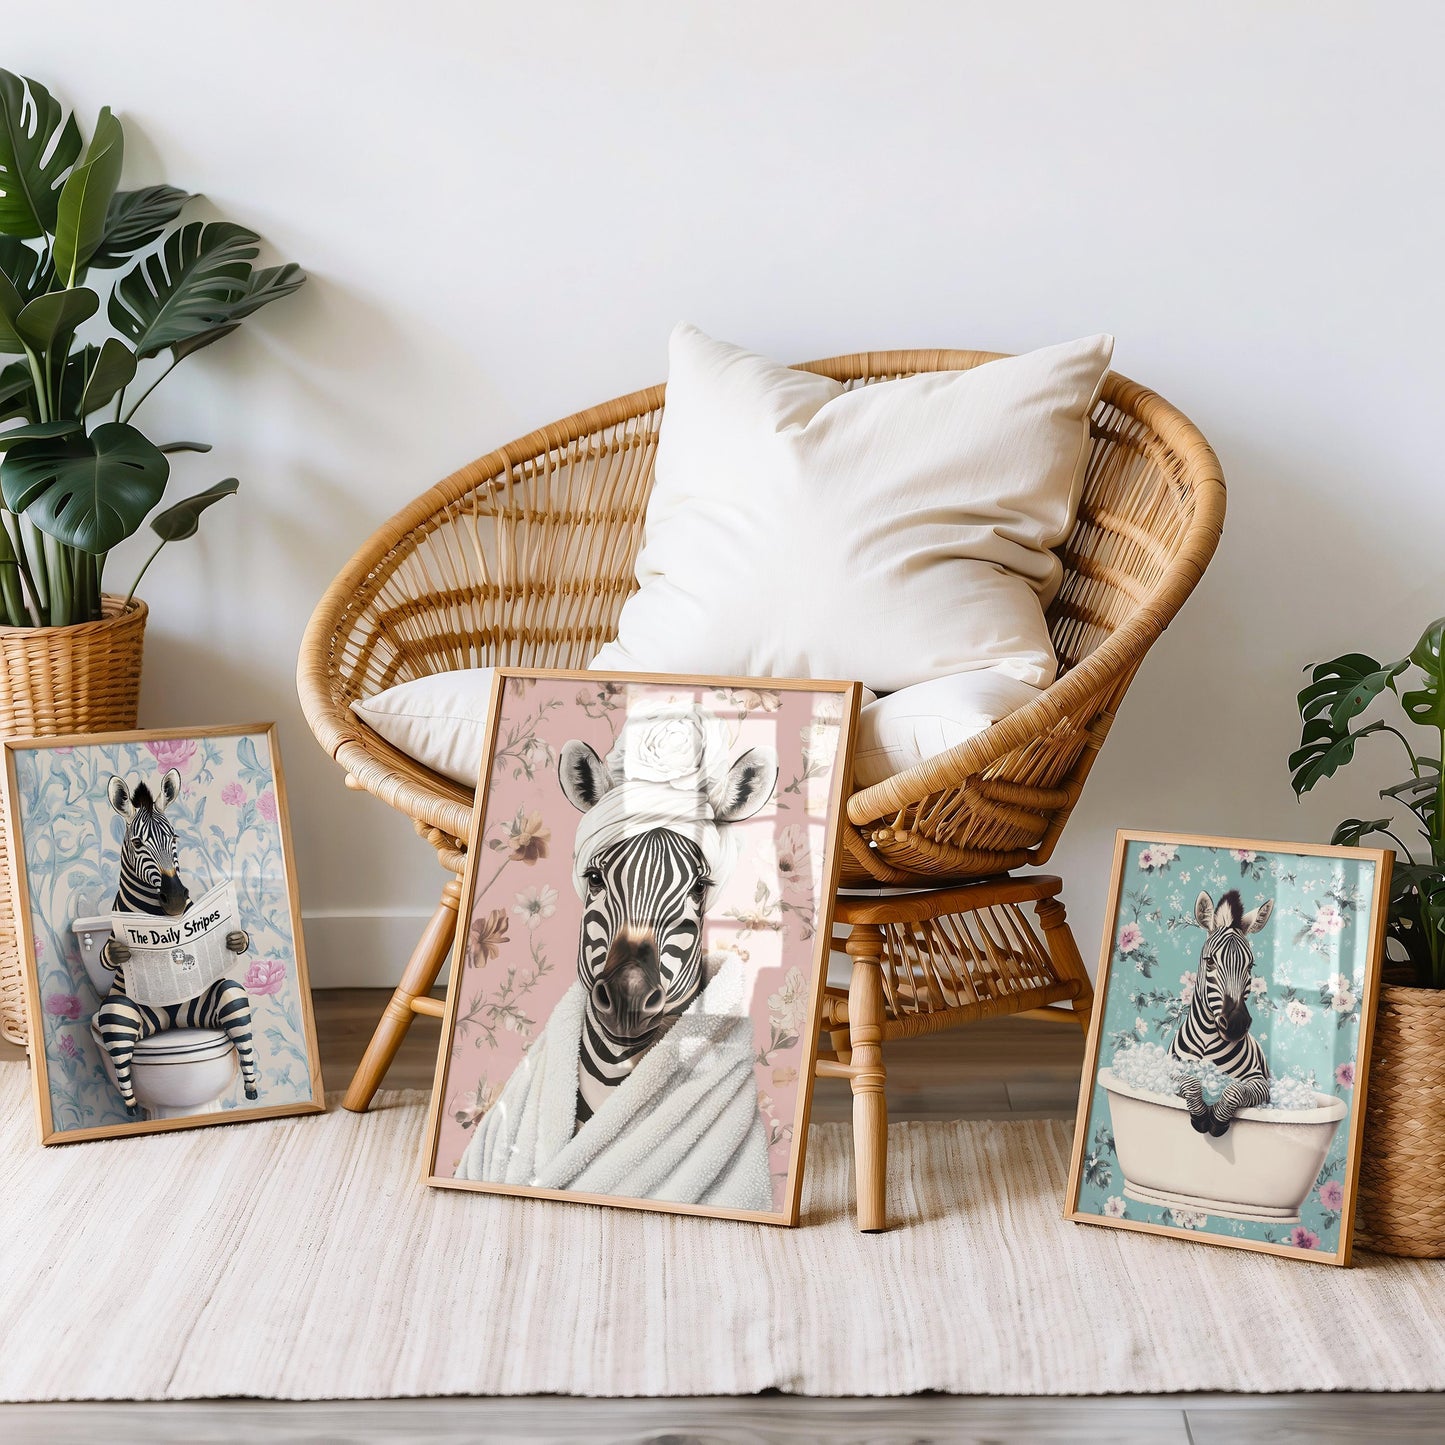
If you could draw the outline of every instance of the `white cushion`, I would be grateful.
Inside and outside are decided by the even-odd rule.
[[[858,787],[870,785],[957,745],[1037,695],[1038,688],[986,670],[933,680],[878,699],[866,691],[855,749],[854,777]],[[401,684],[351,705],[359,717],[388,742],[426,767],[470,787],[477,782],[494,669],[480,668],[440,673]]]
[[[666,406],[637,575],[641,587],[622,608],[617,638],[590,665],[620,672],[856,678],[880,693],[982,668],[1040,687],[1052,681],[1056,668],[1043,611],[1059,585],[1062,565],[1051,550],[1065,539],[1074,519],[1089,445],[1089,419],[1112,354],[1112,337],[1097,336],[956,372],[925,373],[855,389],[730,346],[683,324],[672,333]]]
[[[473,788],[478,782],[494,669],[488,667],[444,672],[409,681],[352,704],[353,711],[388,743],[435,772]]]
[[[993,669],[982,669],[934,679],[908,687],[873,701],[861,709],[853,769],[855,788],[867,787],[959,745],[1041,694],[1039,688]]]

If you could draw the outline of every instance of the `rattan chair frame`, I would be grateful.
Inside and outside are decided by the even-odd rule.
[[[1110,372],[1091,418],[1092,441],[1077,520],[1060,549],[1064,579],[1047,612],[1060,675],[1039,697],[960,746],[850,796],[844,830],[844,890],[904,887],[929,891],[862,902],[840,898],[836,917],[852,926],[853,985],[828,997],[835,1051],[818,1069],[851,1079],[855,1095],[860,1228],[882,1228],[885,1132],[881,1046],[886,1038],[1064,1002],[1085,1022],[1092,993],[1051,877],[1001,879],[1050,857],[1127,689],[1145,655],[1193,589],[1217,547],[1225,509],[1224,479],[1213,449],[1185,416],[1149,389]],[[655,386],[577,413],[483,456],[439,483],[374,532],[322,597],[302,641],[297,682],[307,722],[353,788],[367,791],[411,818],[451,876],[345,1099],[348,1107],[366,1108],[415,1013],[439,1014],[428,994],[452,942],[473,794],[387,744],[352,712],[350,703],[417,676],[471,666],[581,667],[614,635],[617,615],[632,589],[666,391]],[[932,350],[865,352],[801,364],[854,387],[926,371],[967,369],[997,359],[998,352]],[[1020,909],[1035,904],[1037,930]]]

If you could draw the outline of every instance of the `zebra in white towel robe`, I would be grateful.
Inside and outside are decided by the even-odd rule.
[[[1247,937],[1265,927],[1273,910],[1273,898],[1245,913],[1239,892],[1230,889],[1215,905],[1207,891],[1200,894],[1195,905],[1195,922],[1206,931],[1193,998],[1169,1049],[1172,1058],[1210,1062],[1233,1080],[1213,1105],[1205,1101],[1199,1079],[1185,1076],[1178,1082],[1177,1093],[1186,1103],[1194,1130],[1217,1137],[1225,1135],[1239,1109],[1264,1105],[1270,1097],[1269,1073],[1261,1046],[1250,1034],[1251,1016],[1247,1006],[1253,967],[1253,952]]]
[[[580,1130],[710,982],[704,958],[702,925],[707,898],[722,881],[699,841],[685,826],[644,828],[600,847],[583,861],[584,912],[579,941],[578,974],[587,998],[579,1047],[577,1126]],[[709,807],[709,825],[715,829],[752,816],[767,803],[777,782],[777,757],[770,749],[754,748],[743,754],[727,771],[719,801]],[[598,754],[583,741],[565,743],[559,758],[559,778],[564,794],[581,812],[590,812],[618,781]]]
[[[142,1040],[169,1029],[200,1028],[225,1030],[237,1050],[247,1100],[259,1098],[259,1072],[253,1037],[249,996],[241,983],[228,978],[219,979],[197,997],[175,1005],[155,1006],[138,1003],[126,994],[123,968],[131,950],[113,938],[106,943],[101,955],[104,965],[115,972],[115,979],[95,1016],[95,1024],[114,1067],[119,1090],[129,1112],[138,1112],[131,1074],[134,1051]],[[178,875],[178,838],[165,810],[180,795],[180,772],[173,768],[163,776],[157,798],[142,781],[132,791],[121,777],[111,776],[106,793],[113,810],[126,820],[119,884],[112,906],[116,911],[178,917],[190,904],[190,893]],[[242,954],[250,947],[247,932],[237,929],[226,936],[229,951]]]

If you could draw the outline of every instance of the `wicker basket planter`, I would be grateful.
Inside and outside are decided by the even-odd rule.
[[[105,595],[102,620],[61,628],[0,627],[0,738],[42,737],[133,728],[137,721],[147,607],[144,602]],[[22,972],[13,909],[6,828],[0,828],[0,1034],[15,1043],[27,1043]]]
[[[1385,985],[1381,991],[1371,1056],[1359,1190],[1357,1242],[1361,1248],[1416,1258],[1445,1257],[1445,990]]]

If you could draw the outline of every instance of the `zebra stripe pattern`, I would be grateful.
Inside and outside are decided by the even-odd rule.
[[[579,945],[578,975],[587,997],[579,1049],[578,1127],[587,1122],[648,1050],[699,995],[705,985],[701,928],[705,893],[710,882],[701,850],[693,841],[668,828],[656,828],[601,849],[585,874],[587,893]]]
[[[1247,1005],[1253,970],[1253,951],[1247,936],[1263,927],[1272,911],[1273,899],[1245,914],[1239,892],[1232,890],[1222,896],[1216,908],[1207,892],[1201,894],[1196,904],[1196,921],[1206,932],[1193,998],[1169,1048],[1175,1059],[1208,1062],[1233,1079],[1213,1105],[1205,1100],[1199,1079],[1189,1076],[1180,1077],[1176,1090],[1186,1104],[1194,1129],[1219,1137],[1226,1133],[1239,1109],[1266,1104],[1270,1095],[1269,1073],[1262,1048],[1249,1032],[1251,1020]]]
[[[236,1049],[247,1099],[259,1097],[259,1068],[254,1044],[249,996],[241,984],[228,978],[218,980],[200,996],[179,1004],[156,1007],[138,1003],[126,994],[123,962],[113,961],[113,940],[106,943],[102,959],[116,976],[93,1021],[114,1067],[118,1088],[128,1109],[138,1110],[132,1079],[133,1056],[138,1045],[147,1038],[175,1028],[224,1030]],[[163,777],[159,797],[154,799],[144,782],[131,791],[122,779],[112,776],[107,792],[114,810],[126,819],[119,883],[113,904],[114,910],[174,917],[185,911],[190,895],[178,875],[178,839],[164,808],[180,794],[180,775],[174,768]]]

